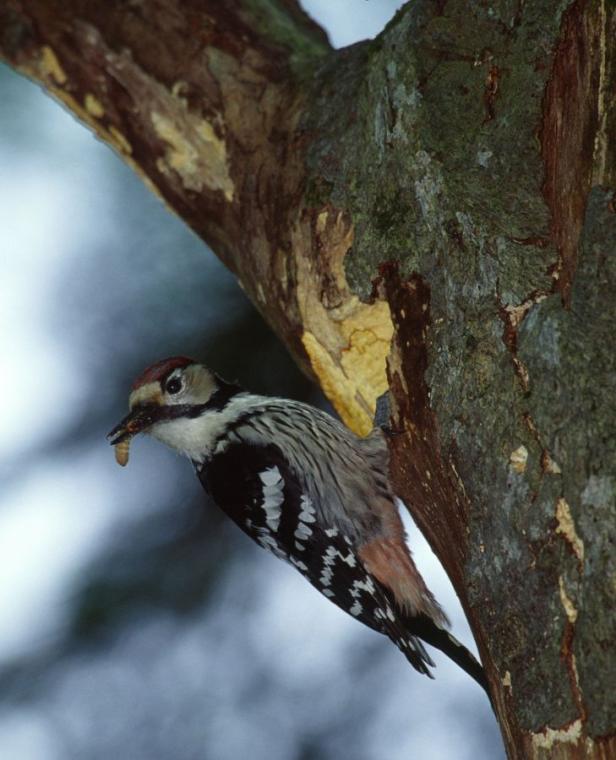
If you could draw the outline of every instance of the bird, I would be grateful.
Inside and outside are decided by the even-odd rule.
[[[426,585],[413,560],[388,473],[388,451],[385,431],[377,426],[368,437],[359,437],[328,413],[304,403],[288,399],[253,394],[221,378],[203,364],[181,355],[154,362],[136,378],[129,396],[129,414],[107,435],[120,464],[127,464],[130,439],[141,433],[148,434],[190,459],[200,481],[212,501],[256,543],[298,570],[318,591],[351,616],[390,639],[419,673],[433,678],[434,663],[424,644],[438,648],[477,682],[490,695],[485,671],[473,654],[449,632],[447,616]]]

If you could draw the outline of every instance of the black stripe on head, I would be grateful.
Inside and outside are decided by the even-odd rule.
[[[206,408],[211,411],[222,411],[233,397],[243,392],[243,389],[239,386],[235,384],[226,382],[216,375],[216,380],[218,385],[218,389],[213,394],[205,405]]]
[[[206,403],[200,404],[170,404],[159,407],[159,409],[156,421],[163,421],[184,418],[193,419],[200,416],[206,412],[220,412],[224,410],[231,399],[244,390],[235,384],[228,383],[217,378],[219,386]]]
[[[147,402],[135,405],[130,412],[107,436],[113,446],[129,437],[145,431],[156,423],[183,418],[193,419],[208,411],[219,412],[223,411],[231,398],[242,392],[242,389],[238,386],[219,380],[219,386],[206,403],[200,404],[170,404],[161,406],[155,403]]]

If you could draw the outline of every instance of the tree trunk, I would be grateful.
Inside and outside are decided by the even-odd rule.
[[[376,398],[390,387],[393,413],[392,472],[396,487],[450,575],[470,621],[488,674],[509,758],[607,758],[616,756],[616,445],[615,434],[616,212],[616,6],[607,0],[466,2],[462,0],[415,0],[404,7],[378,38],[337,52],[293,0],[142,0],[130,3],[71,0],[5,0],[0,11],[0,55],[18,70],[37,80],[112,146],[221,257],[304,368],[316,378],[346,423],[361,434],[369,431]]]

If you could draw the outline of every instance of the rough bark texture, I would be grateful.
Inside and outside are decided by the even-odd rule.
[[[616,207],[616,7],[611,0],[467,2],[463,0],[416,0],[404,7],[376,40],[333,52],[323,34],[293,0],[144,0],[100,3],[84,0],[5,0],[0,11],[0,55],[19,70],[40,82],[111,145],[222,258],[306,370],[314,374],[348,425],[367,433],[377,396],[391,388],[394,425],[405,433],[391,437],[395,484],[448,571],[467,611],[489,674],[504,738],[510,758],[606,758],[616,756],[616,446],[615,435]]]

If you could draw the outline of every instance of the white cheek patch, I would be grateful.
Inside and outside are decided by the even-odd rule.
[[[267,526],[276,534],[279,526],[281,515],[281,506],[284,500],[283,490],[284,488],[284,482],[278,468],[274,466],[258,474],[263,485],[262,495],[263,499],[262,506],[265,513],[266,521]]]

